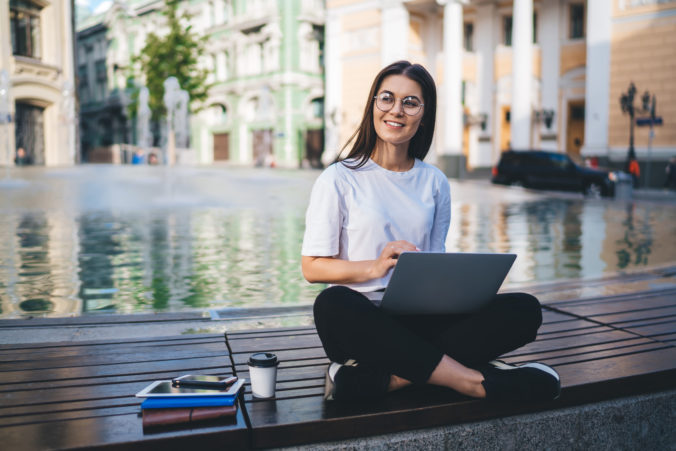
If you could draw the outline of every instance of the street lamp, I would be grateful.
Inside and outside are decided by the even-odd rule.
[[[631,81],[627,92],[622,94],[620,98],[620,105],[623,113],[628,113],[630,117],[630,139],[627,160],[627,165],[632,160],[636,158],[634,143],[634,126],[650,126],[649,142],[648,149],[648,161],[646,167],[646,185],[650,180],[650,172],[651,158],[652,142],[654,135],[654,131],[653,127],[656,125],[662,125],[662,118],[656,115],[656,96],[646,90],[641,96],[641,105],[639,109],[634,107],[634,100],[637,90],[633,82]],[[641,117],[635,118],[638,112]]]
[[[641,100],[642,104],[641,109],[637,110],[634,106],[634,100],[637,90],[633,82],[631,81],[627,92],[622,94],[620,98],[620,103],[622,111],[630,115],[630,139],[627,159],[636,158],[634,143],[634,134],[635,116],[637,112],[648,112],[650,109],[650,103],[651,97],[649,92],[647,91],[642,95]]]
[[[623,113],[629,114],[630,118],[630,137],[628,153],[628,159],[635,158],[634,137],[634,114],[635,114],[633,102],[634,102],[634,97],[637,91],[635,85],[631,81],[627,92],[622,94],[620,98],[620,102],[621,108]]]

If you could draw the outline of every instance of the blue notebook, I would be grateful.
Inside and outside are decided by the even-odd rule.
[[[155,397],[145,399],[141,404],[142,409],[175,408],[202,407],[210,407],[233,406],[237,396],[226,396],[222,397],[210,396],[208,397]]]

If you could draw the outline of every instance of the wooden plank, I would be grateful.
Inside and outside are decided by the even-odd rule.
[[[599,316],[592,316],[589,318],[608,324],[612,324],[620,327],[627,323],[662,319],[668,319],[672,320],[676,319],[676,305],[652,309],[646,309],[616,313],[597,315]]]
[[[667,307],[675,305],[676,300],[676,290],[671,289],[666,291],[648,291],[637,293],[629,293],[617,296],[574,300],[547,304],[546,308],[552,308],[560,311],[583,316],[600,314],[617,313]]]
[[[43,353],[25,354],[13,361],[10,356],[3,356],[0,360],[0,371],[21,371],[36,368],[40,369],[82,366],[116,365],[122,363],[126,364],[177,359],[183,358],[212,357],[227,355],[227,350],[224,342],[219,343],[210,343],[200,346],[178,347],[172,350],[165,350],[159,347],[136,348],[131,351],[123,349],[111,350],[104,353],[96,353],[86,352],[82,354],[72,353],[68,355],[46,355]]]
[[[210,369],[224,369],[231,366],[229,357],[224,353],[220,358],[215,356],[192,358],[188,358],[181,360],[169,360],[153,362],[145,362],[141,364],[137,362],[109,365],[87,366],[85,362],[80,366],[31,370],[29,375],[22,371],[5,371],[1,373],[0,383],[22,383],[40,381],[48,381],[54,379],[82,379],[112,376],[122,374],[144,374],[148,375],[161,372],[181,372],[186,368],[197,369],[201,368]]]
[[[45,382],[48,382],[50,387],[58,388],[71,387],[80,387],[90,385],[97,385],[127,383],[132,382],[149,382],[155,380],[168,380],[184,374],[200,372],[200,374],[215,375],[228,375],[232,368],[228,367],[218,366],[214,368],[206,368],[202,366],[196,367],[183,366],[179,372],[175,370],[138,374],[116,374],[94,378],[90,377],[74,378],[52,379],[46,381],[39,379],[12,384],[6,384],[0,388],[0,394],[9,391],[15,391],[19,385],[22,390],[36,390],[41,388]]]
[[[585,332],[598,326],[595,324],[582,319],[573,318],[566,321],[559,321],[551,323],[543,323],[543,324],[538,331],[538,336],[545,336],[551,334],[556,334],[569,331],[581,331]]]
[[[169,336],[163,336],[148,338],[120,338],[114,340],[69,341],[41,343],[29,343],[7,344],[0,345],[0,352],[12,352],[22,350],[46,350],[99,348],[115,348],[122,344],[129,346],[146,345],[155,343],[169,345],[176,343],[199,343],[205,341],[224,340],[224,334],[185,334],[187,335]]]
[[[659,321],[637,324],[628,324],[624,326],[625,329],[643,336],[649,337],[652,339],[660,341],[672,341],[669,337],[673,337],[676,332],[676,321],[672,319],[668,321]]]
[[[500,358],[509,362],[520,363],[530,361],[542,361],[552,365],[555,360],[562,361],[577,361],[574,359],[586,359],[590,356],[593,358],[601,353],[614,352],[624,352],[625,349],[629,349],[637,347],[643,347],[662,348],[664,345],[640,336],[618,341],[610,341],[570,347],[563,349],[552,347],[545,349],[527,345]]]

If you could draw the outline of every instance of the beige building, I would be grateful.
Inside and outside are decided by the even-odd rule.
[[[656,127],[650,150],[648,127],[635,129],[635,148],[642,167],[652,160],[653,184],[662,183],[666,161],[676,154],[676,33],[676,0],[519,0],[511,1],[471,0],[327,0],[326,51],[326,114],[327,128],[325,160],[329,160],[357,127],[372,78],[383,66],[400,58],[426,65],[438,83],[439,104],[435,142],[428,158],[452,176],[461,176],[467,171],[486,170],[495,164],[504,149],[539,148],[565,152],[578,159],[597,157],[602,164],[621,168],[626,158],[629,142],[629,117],[621,111],[620,98],[633,80],[638,90],[634,104],[639,111],[642,94],[647,90],[657,98],[657,115],[663,117],[663,126]]]
[[[60,0],[0,0],[0,74],[4,73],[9,78],[8,88],[0,91],[0,109],[6,110],[0,123],[0,165],[14,164],[16,148],[23,147],[31,164],[51,166],[73,164],[76,160],[76,116],[74,87],[73,36],[71,2]],[[7,123],[7,112],[11,121]]]

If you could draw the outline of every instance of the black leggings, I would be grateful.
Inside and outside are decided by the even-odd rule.
[[[317,331],[327,355],[331,361],[342,363],[351,358],[362,364],[377,368],[416,383],[425,383],[445,354],[465,365],[470,367],[482,364],[534,340],[542,319],[540,305],[537,299],[529,294],[519,293],[497,294],[492,302],[477,312],[459,315],[391,315],[382,310],[360,293],[344,286],[333,286],[321,292],[314,303],[314,315]]]

